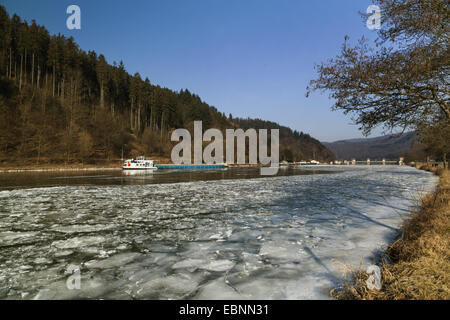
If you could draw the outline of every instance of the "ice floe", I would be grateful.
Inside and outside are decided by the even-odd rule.
[[[435,187],[438,179],[429,173],[406,167],[390,166],[329,167],[333,174],[300,175],[259,179],[240,179],[142,185],[122,185],[62,186],[0,191],[0,298],[35,299],[82,299],[86,298],[125,299],[328,299],[327,290],[341,278],[340,263],[365,264],[374,263],[377,253],[397,235],[400,226],[419,196]],[[81,290],[69,290],[66,285],[68,265],[80,266]]]

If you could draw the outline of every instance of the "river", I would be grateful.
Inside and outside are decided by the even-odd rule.
[[[329,289],[342,280],[341,265],[367,266],[373,263],[382,249],[397,235],[402,222],[422,194],[432,191],[438,179],[430,173],[408,167],[390,166],[327,166],[319,168],[282,169],[276,177],[261,177],[256,169],[234,169],[210,171],[157,171],[153,173],[126,176],[120,172],[26,173],[0,174],[0,299],[322,299],[327,299]],[[80,286],[73,287],[75,277],[79,274]]]

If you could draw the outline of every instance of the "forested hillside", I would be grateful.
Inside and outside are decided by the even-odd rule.
[[[239,127],[244,129],[253,128],[257,130],[260,129],[279,129],[280,141],[280,158],[289,161],[295,161],[319,159],[323,161],[335,160],[335,155],[317,140],[307,134],[293,130],[285,126],[281,126],[276,123],[259,119],[245,119],[237,118],[232,121]]]
[[[312,158],[315,153],[320,160],[329,160],[334,156],[315,139],[270,122],[233,119],[202,101],[200,97],[186,90],[176,92],[151,83],[148,78],[143,79],[138,73],[133,75],[128,74],[122,61],[109,64],[103,55],[92,51],[86,52],[80,49],[72,37],[68,38],[61,35],[50,35],[46,29],[33,21],[29,24],[16,15],[10,17],[4,7],[0,7],[0,162],[21,159],[32,159],[37,162],[53,161],[72,162],[76,161],[91,162],[97,159],[115,159],[121,157],[122,151],[125,157],[140,155],[169,157],[171,148],[170,133],[175,128],[192,128],[193,120],[203,120],[203,130],[213,127],[221,129],[252,126],[256,128],[257,124],[267,129],[280,127],[282,158],[296,160]]]

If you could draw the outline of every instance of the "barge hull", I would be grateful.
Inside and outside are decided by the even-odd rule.
[[[160,169],[179,169],[177,170],[183,169],[187,170],[196,169],[222,169],[227,168],[227,164],[216,164],[210,165],[204,164],[200,165],[190,164],[191,165],[185,164],[178,165],[174,164],[157,164],[154,166]]]

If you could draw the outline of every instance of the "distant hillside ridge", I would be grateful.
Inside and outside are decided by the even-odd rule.
[[[340,160],[350,160],[354,158],[357,160],[365,160],[368,158],[375,160],[380,160],[384,158],[388,160],[397,160],[401,157],[405,157],[415,141],[417,140],[417,136],[413,131],[408,133],[400,134],[394,134],[372,138],[352,139],[336,141],[337,142],[322,142],[322,144],[332,151]]]

